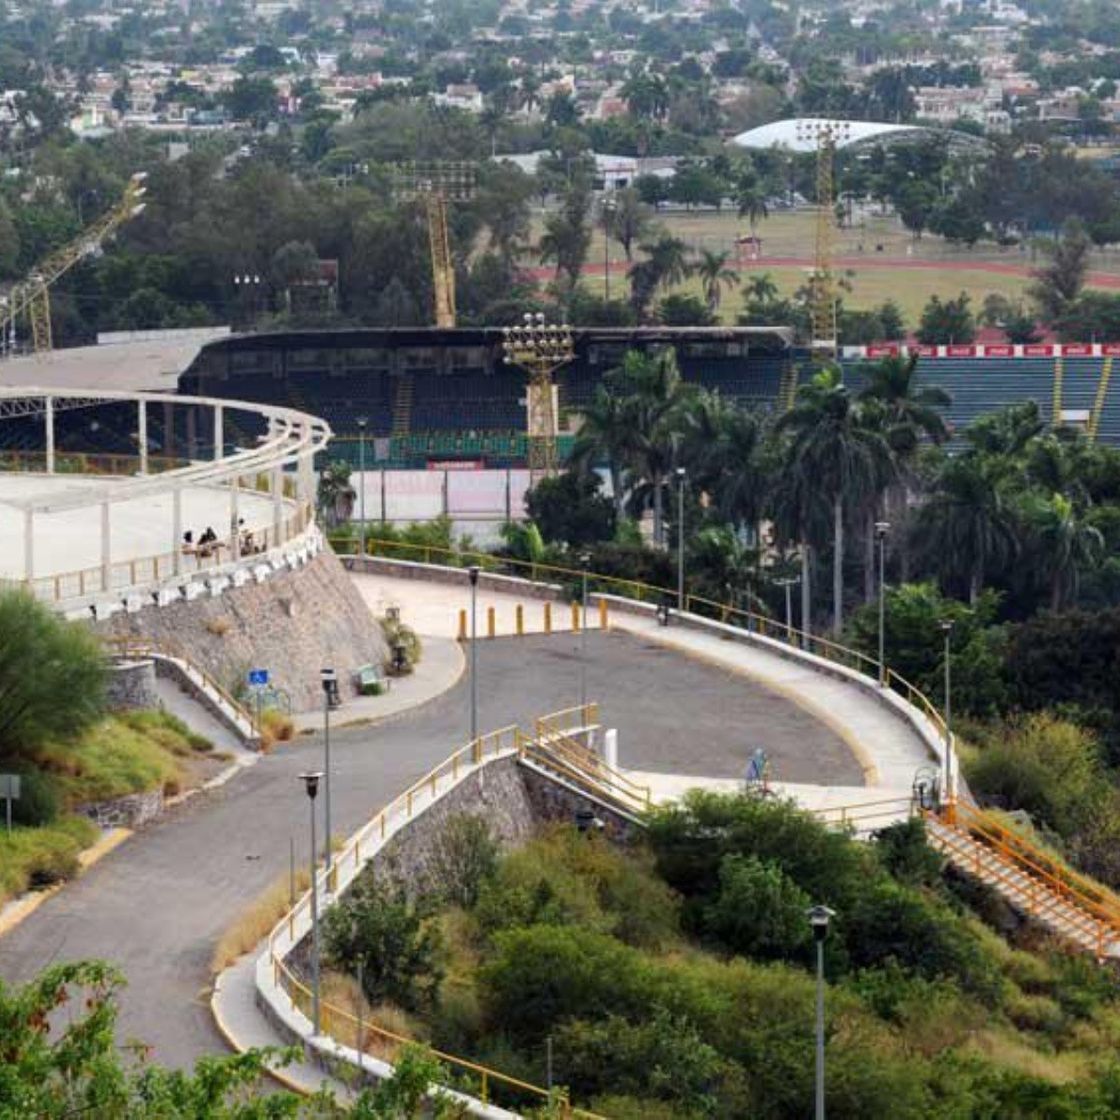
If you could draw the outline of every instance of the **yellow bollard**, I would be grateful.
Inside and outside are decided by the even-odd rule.
[[[467,611],[465,608],[459,610],[459,640],[462,641],[466,640],[468,636],[467,627]]]
[[[495,608],[491,606],[487,608],[487,629],[489,638],[494,638],[496,629],[495,620]]]
[[[599,604],[599,628],[604,631],[608,629],[608,602],[604,599],[600,599]]]
[[[520,637],[524,634],[523,604],[517,604],[515,610],[515,619],[516,635]]]
[[[573,601],[571,605],[571,629],[573,633],[578,632],[580,628],[579,604]]]
[[[545,602],[543,608],[544,634],[551,634],[552,628],[552,614],[550,602]]]

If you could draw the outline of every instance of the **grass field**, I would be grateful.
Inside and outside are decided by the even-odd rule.
[[[985,245],[970,250],[928,235],[916,241],[895,217],[871,213],[855,219],[852,227],[836,230],[837,273],[850,283],[852,291],[841,293],[846,306],[854,310],[871,309],[892,298],[900,306],[909,326],[916,327],[923,307],[933,295],[951,299],[965,291],[977,313],[990,293],[1022,299],[1030,283],[1029,271],[1037,262],[1029,251]],[[743,260],[737,267],[742,282],[754,275],[769,274],[784,297],[803,285],[813,254],[816,215],[809,211],[775,213],[757,225],[763,260]],[[701,248],[737,256],[736,238],[749,233],[748,224],[731,212],[665,212],[660,213],[658,222],[697,253]],[[604,239],[596,230],[589,252],[585,285],[592,291],[603,293]],[[611,265],[610,291],[615,298],[628,292],[624,256],[618,243],[611,243],[609,250]],[[1120,252],[1096,252],[1091,265],[1096,272],[1120,276]],[[733,323],[743,304],[738,291],[726,292],[719,314],[724,322]],[[699,295],[702,287],[692,278],[678,290]],[[532,236],[539,237],[540,221],[538,216]]]

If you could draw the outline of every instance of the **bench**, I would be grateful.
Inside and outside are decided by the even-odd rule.
[[[355,673],[355,677],[359,693],[363,695],[379,695],[389,690],[390,682],[378,667],[372,664],[368,664],[357,669]]]

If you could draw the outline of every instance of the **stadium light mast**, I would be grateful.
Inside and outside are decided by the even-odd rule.
[[[575,353],[573,336],[570,326],[547,323],[543,314],[526,313],[522,325],[503,328],[503,360],[505,364],[519,366],[528,372],[530,381],[527,394],[528,410],[529,463],[531,484],[535,485],[542,477],[550,477],[556,471],[557,414],[553,373],[573,358]]]
[[[809,280],[809,302],[811,329],[811,350],[815,363],[822,365],[831,364],[838,356],[838,322],[834,262],[835,226],[834,164],[836,149],[850,138],[850,123],[845,121],[814,119],[797,122],[797,140],[814,144],[816,152],[816,195],[817,209],[813,268]]]

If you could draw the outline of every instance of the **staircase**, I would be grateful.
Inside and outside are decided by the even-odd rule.
[[[1106,356],[1102,368],[1100,379],[1087,427],[1087,434],[1090,441],[1095,443],[1107,395],[1114,360],[1112,356]]]
[[[1023,837],[1001,825],[993,816],[963,804],[956,804],[940,816],[926,815],[927,842],[944,855],[953,868],[986,884],[1016,910],[1028,916],[1075,947],[1093,955],[1097,960],[1120,959],[1120,899],[1102,886],[1074,872]]]
[[[1057,356],[1054,365],[1052,404],[1052,424],[1055,428],[1062,423],[1062,394],[1064,374],[1064,362],[1062,356]]]
[[[411,430],[411,421],[414,391],[414,383],[412,373],[405,370],[398,378],[394,394],[393,407],[392,434],[396,436],[407,435]]]
[[[783,413],[789,411],[793,406],[796,397],[799,373],[797,368],[794,364],[790,363],[783,368],[779,385],[778,402],[779,412]]]

